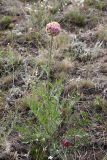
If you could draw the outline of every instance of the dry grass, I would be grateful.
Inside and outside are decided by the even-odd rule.
[[[100,111],[106,112],[107,110],[107,100],[106,100],[103,98],[99,96],[97,96],[94,101],[93,103],[93,107],[97,110],[95,111],[99,111],[102,112]]]
[[[24,148],[25,153],[23,153],[23,147],[21,148],[23,140],[15,141],[13,145],[18,145],[21,149],[21,155],[16,146],[13,152],[9,151],[9,155],[16,155],[15,160],[20,158],[17,156],[29,156],[30,151],[26,150],[25,146],[29,148],[29,140],[32,136],[36,142],[36,149],[32,144],[32,156],[43,155],[42,157],[44,157],[43,147],[48,149],[48,153],[51,153],[54,158],[60,159],[60,154],[64,160],[75,159],[89,159],[93,160],[96,159],[101,160],[105,155],[106,141],[104,142],[103,138],[106,139],[106,131],[104,127],[107,122],[106,117],[107,106],[106,93],[107,72],[106,47],[107,35],[106,18],[105,13],[106,5],[105,1],[100,1],[97,3],[93,0],[86,0],[84,6],[82,7],[78,5],[74,7],[69,0],[57,1],[48,1],[49,4],[46,9],[45,2],[39,3],[36,0],[34,4],[29,1],[21,0],[20,2],[17,0],[13,1],[9,0],[6,4],[6,0],[2,1],[2,6],[0,6],[0,16],[5,17],[0,20],[0,25],[3,29],[0,33],[0,80],[0,138],[4,139],[9,130],[9,133],[13,138],[15,133],[11,133],[15,130],[13,123],[18,124],[19,127],[22,126],[22,131],[24,128],[23,139],[25,134],[30,133],[25,145]],[[52,118],[56,116],[56,111],[52,113],[52,109],[46,118],[45,113],[48,105],[46,92],[47,82],[47,63],[49,48],[49,42],[50,40],[46,33],[45,28],[46,23],[57,20],[61,23],[62,32],[54,39],[52,54],[52,61],[50,78],[51,82],[50,86],[52,97],[49,102],[49,109],[54,108],[58,105],[58,110],[60,107],[61,122],[53,135],[60,135],[54,142],[53,137],[47,138],[45,133],[43,134],[44,127],[40,125],[41,132],[39,132],[39,125],[37,116],[40,116],[40,120],[45,120],[53,114]],[[62,149],[60,141],[63,139],[68,139],[73,144],[68,150],[70,151],[65,153],[65,148]],[[41,106],[33,114],[32,107],[33,106],[35,110],[37,102],[41,102],[42,106],[44,110],[40,110]],[[44,124],[50,124],[49,132],[56,123],[56,118],[54,122],[50,120]],[[39,142],[43,144],[39,153],[38,149],[38,144]],[[43,139],[36,141],[38,136],[41,134]],[[39,134],[35,135],[35,130]],[[0,145],[0,155],[2,150]],[[30,6],[26,4],[30,2]],[[39,158],[35,160],[43,160]],[[38,110],[39,115],[36,115]],[[32,90],[36,89],[34,93]],[[86,152],[82,149],[85,148]],[[49,158],[49,155],[46,153]]]
[[[78,83],[77,87],[78,85],[78,92],[84,94],[85,95],[89,95],[97,93],[96,92],[96,87],[94,83],[89,79],[85,79],[78,81],[77,85]]]
[[[76,67],[76,63],[74,62],[69,61],[71,60],[65,59],[63,60],[61,61],[63,62],[58,62],[58,65],[56,65],[56,70],[59,71],[57,70],[62,71],[68,72],[72,71],[70,72],[75,72]]]
[[[2,89],[6,89],[6,90],[10,88],[13,84],[13,75],[11,74],[12,75],[8,75],[1,78],[0,82],[2,86]]]
[[[103,41],[107,41],[107,26],[106,25],[102,26],[104,25],[100,25],[97,31],[97,35],[99,39]]]

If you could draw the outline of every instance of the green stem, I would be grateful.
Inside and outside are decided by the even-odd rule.
[[[47,89],[48,93],[48,101],[50,98],[50,80],[51,82],[50,78],[51,66],[52,53],[53,41],[53,36],[51,36],[50,45],[50,49],[48,55],[48,75],[47,73],[48,79]]]

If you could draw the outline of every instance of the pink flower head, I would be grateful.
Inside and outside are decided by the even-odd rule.
[[[72,142],[70,142],[67,140],[62,140],[61,143],[63,147],[68,148],[73,145],[70,143]]]
[[[57,22],[50,22],[52,23],[48,23],[46,26],[46,31],[49,35],[54,36],[56,36],[60,33],[61,29],[60,24]]]

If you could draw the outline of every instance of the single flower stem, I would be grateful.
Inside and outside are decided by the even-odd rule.
[[[47,72],[48,80],[47,88],[48,94],[48,101],[50,98],[50,84],[51,80],[50,79],[51,65],[52,58],[52,54],[53,40],[53,36],[51,36],[50,44],[49,48],[50,46],[48,56],[48,74]]]

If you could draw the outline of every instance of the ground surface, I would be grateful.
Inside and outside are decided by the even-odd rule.
[[[52,14],[52,20],[58,21],[61,25],[62,31],[60,35],[55,40],[53,49],[52,72],[52,82],[56,79],[63,79],[64,90],[62,94],[64,98],[68,98],[74,91],[79,94],[79,99],[74,106],[74,112],[71,119],[70,125],[75,134],[73,134],[73,141],[71,135],[71,140],[74,146],[79,145],[79,150],[77,151],[70,152],[69,156],[62,159],[67,160],[106,160],[107,146],[107,6],[106,1],[103,7],[94,4],[90,5],[85,2],[83,6],[79,5],[79,14],[84,16],[80,18],[77,13],[74,13],[75,16],[67,15],[76,8],[78,12],[77,5],[68,1],[65,6],[54,9],[50,8],[50,15]],[[39,8],[37,8],[37,2],[27,2],[15,0],[0,0],[0,18],[1,16],[0,25],[0,137],[1,141],[0,146],[0,159],[22,159],[20,160],[34,159],[29,154],[29,143],[27,144],[23,143],[21,135],[15,130],[13,126],[16,119],[18,116],[18,123],[23,122],[27,119],[31,119],[29,112],[29,107],[24,103],[23,99],[31,95],[31,86],[36,84],[38,80],[43,82],[47,81],[46,74],[41,66],[46,63],[48,50],[47,44],[49,40],[45,32],[45,23],[41,24],[45,18],[46,22],[50,21],[43,13],[39,12],[39,16],[35,14]],[[88,139],[88,143],[83,142],[80,137],[82,133],[87,135],[82,139]],[[76,143],[80,140],[80,144]]]

